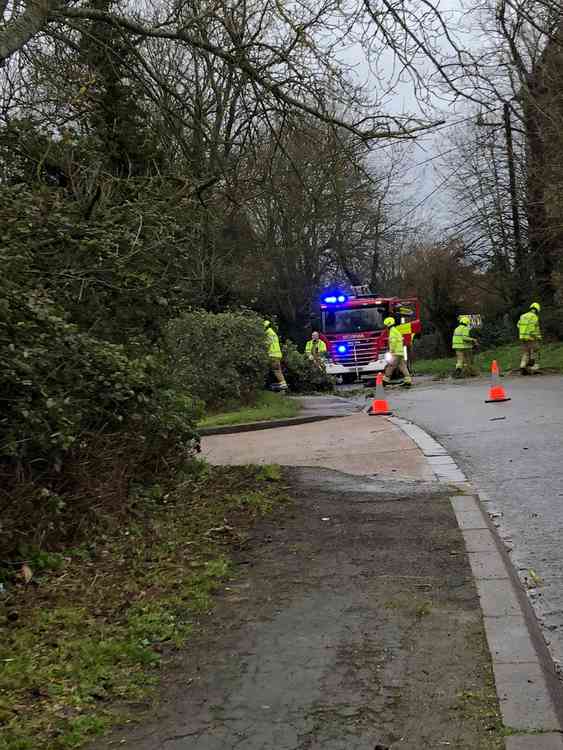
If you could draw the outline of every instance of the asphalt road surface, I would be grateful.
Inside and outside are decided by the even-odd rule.
[[[410,391],[391,391],[388,396],[396,415],[415,422],[432,434],[448,450],[488,504],[488,509],[502,514],[495,519],[501,536],[512,550],[511,556],[522,580],[528,585],[530,597],[555,661],[563,666],[563,377],[543,375],[528,378],[510,377],[501,381],[511,399],[508,403],[486,404],[489,382],[483,379],[458,382],[422,382]],[[538,586],[534,586],[535,574],[542,580]]]

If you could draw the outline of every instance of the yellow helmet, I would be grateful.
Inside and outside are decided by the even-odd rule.
[[[459,315],[458,318],[459,323],[462,324],[466,325],[470,325],[471,321],[470,317],[467,315]]]
[[[390,317],[386,317],[383,322],[385,327],[390,327],[394,325],[395,325],[395,320],[394,318],[389,316]]]
[[[533,309],[537,311],[538,312],[540,312],[541,308],[540,304],[536,302],[534,302],[530,305],[530,309]]]
[[[264,328],[269,328],[271,326],[271,322],[268,320],[264,320],[263,322]]]

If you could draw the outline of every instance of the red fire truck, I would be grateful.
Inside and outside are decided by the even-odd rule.
[[[420,310],[419,301],[415,298],[382,297],[374,294],[365,287],[353,287],[350,294],[339,290],[324,294],[321,299],[321,337],[327,345],[328,352],[327,371],[330,375],[342,378],[344,382],[358,380],[373,380],[379,371],[383,371],[387,363],[385,356],[388,351],[388,332],[382,321],[387,317],[394,317],[399,328],[404,336],[406,358],[414,335],[421,333]]]

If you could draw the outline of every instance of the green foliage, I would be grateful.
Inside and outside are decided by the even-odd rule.
[[[443,350],[443,346],[441,337],[439,333],[435,331],[434,332],[424,333],[419,337],[415,337],[414,344],[414,348],[415,364],[420,359],[430,359],[439,357]]]
[[[326,392],[331,391],[334,385],[332,379],[328,376],[324,367],[319,367],[297,349],[297,347],[292,342],[288,341],[282,346],[284,374],[290,390],[295,393],[303,393]]]
[[[485,350],[504,345],[517,339],[517,328],[515,323],[507,315],[491,319],[484,317],[482,327],[473,333],[480,343],[481,348]]]
[[[302,407],[297,399],[290,398],[283,394],[267,392],[260,392],[254,404],[226,411],[222,411],[209,414],[200,422],[200,427],[214,427],[247,423],[295,417]]]
[[[168,376],[165,355],[153,344],[182,293],[173,291],[164,298],[170,280],[161,272],[168,259],[151,262],[148,244],[162,219],[147,211],[148,236],[143,238],[132,205],[121,205],[121,215],[108,209],[99,223],[90,224],[82,217],[78,206],[50,187],[32,190],[21,185],[0,187],[0,354],[0,476],[0,503],[4,510],[0,541],[3,554],[12,554],[16,539],[41,543],[69,535],[92,505],[109,501],[122,503],[127,495],[129,477],[174,465],[196,444],[195,426],[201,415],[201,407],[184,386],[175,389]],[[171,262],[172,272],[179,273],[179,267]]]
[[[36,550],[24,550],[36,577],[40,573],[40,586],[32,592],[13,577],[0,601],[0,750],[61,750],[80,746],[112,724],[124,719],[116,709],[127,711],[127,703],[147,702],[155,691],[163,652],[182,647],[201,624],[201,614],[211,610],[215,593],[236,572],[231,561],[231,549],[238,549],[247,537],[255,519],[278,510],[287,500],[278,467],[226,467],[212,469],[202,463],[163,495],[160,486],[149,485],[132,497],[129,509],[115,508],[106,534],[94,536],[81,548],[67,548],[58,557]],[[11,623],[7,613],[17,613],[17,624]]]
[[[45,188],[33,190],[22,185],[2,188],[0,203],[1,246],[10,263],[10,273],[15,283],[31,290],[39,289],[56,302],[74,322],[92,335],[118,343],[136,343],[142,348],[159,340],[164,325],[184,308],[187,297],[197,303],[206,300],[206,289],[196,289],[191,281],[194,260],[193,237],[203,219],[189,200],[176,200],[165,180],[113,180],[107,188],[110,199],[97,207],[94,221],[87,220],[78,203],[62,198],[60,191]]]
[[[83,430],[117,429],[132,410],[142,409],[149,397],[150,387],[147,372],[150,366],[149,359],[137,360],[128,358],[122,346],[100,341],[80,331],[65,319],[64,313],[47,297],[39,293],[23,295],[4,277],[0,283],[2,318],[0,322],[0,386],[3,396],[3,412],[0,421],[0,455],[29,461],[40,458],[48,462],[56,460],[75,443]]]
[[[169,324],[166,339],[171,359],[172,378],[178,387],[184,387],[208,405],[215,406],[235,401],[249,402],[255,399],[258,391],[262,388],[268,368],[267,347],[262,320],[255,314],[249,311],[230,312],[214,314],[201,310],[192,310]]]
[[[490,374],[492,361],[496,360],[502,374],[512,370],[518,370],[521,357],[521,347],[519,343],[515,342],[483,351],[477,354],[474,361],[476,370],[483,374]],[[543,343],[540,350],[539,361],[542,369],[563,372],[563,343]],[[451,374],[455,366],[455,358],[441,358],[437,359],[421,359],[416,361],[415,367],[417,374],[430,374],[442,376]]]

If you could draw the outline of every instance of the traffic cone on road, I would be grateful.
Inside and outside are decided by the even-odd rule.
[[[383,384],[383,375],[379,373],[376,379],[376,397],[372,402],[371,406],[368,412],[369,415],[390,415],[392,414],[385,396]]]
[[[485,403],[503,402],[511,400],[506,394],[505,389],[499,384],[499,369],[496,360],[493,360],[491,367],[491,386],[489,390],[489,398],[485,400]]]

